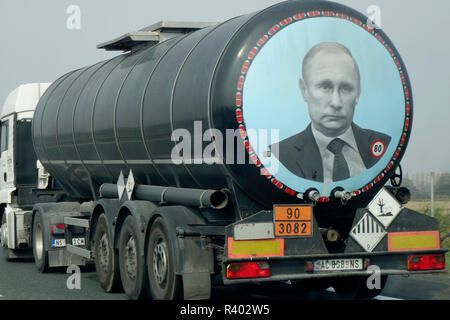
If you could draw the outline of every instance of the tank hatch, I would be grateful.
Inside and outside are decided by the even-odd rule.
[[[198,30],[207,27],[217,25],[219,22],[193,22],[171,21],[161,21],[137,31],[129,32],[115,39],[97,45],[97,49],[104,49],[108,51],[133,51],[142,47],[152,46],[168,39]]]

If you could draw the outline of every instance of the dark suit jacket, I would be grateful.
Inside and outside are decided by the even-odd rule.
[[[295,135],[285,139],[276,144],[270,145],[271,152],[276,156],[272,149],[278,143],[279,151],[278,159],[287,169],[296,175],[305,179],[323,182],[323,169],[321,156],[311,128],[311,123],[305,130]],[[382,140],[387,148],[392,137],[382,133],[367,129],[362,129],[354,123],[352,123],[353,132],[358,149],[366,168],[370,168],[380,160],[373,156],[371,150],[371,146],[377,140]]]

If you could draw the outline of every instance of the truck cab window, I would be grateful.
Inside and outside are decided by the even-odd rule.
[[[8,136],[9,128],[8,121],[5,121],[1,123],[0,142],[0,148],[1,152],[8,150]]]

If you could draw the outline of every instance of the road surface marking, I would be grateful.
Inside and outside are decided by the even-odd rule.
[[[404,300],[402,299],[390,297],[379,295],[372,299],[379,300]],[[331,287],[325,290],[331,292],[336,293],[334,289]]]

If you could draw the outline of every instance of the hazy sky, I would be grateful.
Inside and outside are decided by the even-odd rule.
[[[39,82],[51,82],[66,72],[110,58],[118,54],[96,49],[97,44],[110,40],[129,31],[134,31],[161,20],[182,21],[224,21],[235,16],[256,11],[281,1],[271,0],[167,0],[163,1],[141,0],[0,0],[0,105],[2,105],[8,93],[22,83]],[[431,0],[426,3],[420,0],[337,0],[337,2],[350,6],[364,14],[369,5],[377,5],[381,10],[381,26],[393,42],[403,58],[410,76],[414,100],[414,114],[412,135],[402,165],[406,172],[429,171],[443,172],[450,171],[450,98],[450,26],[448,16],[450,0]],[[70,15],[66,11],[70,5],[77,5],[81,11],[80,29],[71,30],[67,28],[66,22]]]

